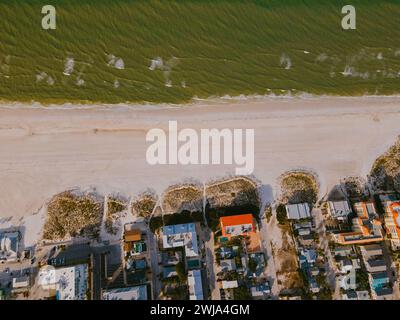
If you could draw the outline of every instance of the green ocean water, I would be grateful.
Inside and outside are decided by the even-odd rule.
[[[391,95],[400,93],[400,1],[357,0],[351,1],[357,11],[357,29],[345,31],[341,27],[341,9],[348,1],[306,0],[267,0],[263,1],[215,0],[211,1],[193,0],[88,0],[30,1],[0,0],[0,100],[16,101],[67,102],[101,102],[114,103],[125,102],[180,103],[190,101],[193,97],[204,98],[224,96],[310,93],[317,95]],[[41,8],[47,4],[55,5],[57,12],[57,30],[43,30]]]

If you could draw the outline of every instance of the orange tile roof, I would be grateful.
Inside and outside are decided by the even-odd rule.
[[[353,236],[362,235],[362,233],[360,232],[348,232],[350,233],[342,234],[341,234],[338,242],[341,244],[345,245],[358,244],[372,243],[375,242],[383,241],[383,237],[369,238],[363,238],[352,240],[345,240],[345,237],[348,236]]]
[[[220,222],[223,236],[226,236],[225,229],[226,227],[233,226],[251,224],[254,233],[255,229],[254,218],[252,214],[241,214],[243,215],[225,216],[220,218]]]
[[[141,239],[141,230],[137,229],[131,229],[133,230],[125,231],[124,236],[125,241],[140,241]]]
[[[367,204],[364,202],[361,203],[362,207],[362,214],[363,218],[368,218],[368,213]]]
[[[239,225],[246,224],[252,224],[254,223],[254,219],[252,215],[253,214],[241,214],[243,215],[225,216],[220,218],[220,222],[223,227]]]
[[[364,219],[368,219],[369,217],[369,212],[367,206],[368,205],[374,206],[373,207],[376,212],[374,204],[372,201],[367,201],[369,202],[359,202],[354,204],[354,208],[356,212],[358,217]]]
[[[389,205],[389,208],[392,215],[393,220],[396,227],[397,234],[399,239],[400,239],[400,226],[398,224],[398,218],[399,214],[398,211],[397,211],[392,208],[395,206],[400,206],[400,202],[394,202]]]
[[[133,247],[133,246],[132,242],[124,242],[124,251],[131,251]]]

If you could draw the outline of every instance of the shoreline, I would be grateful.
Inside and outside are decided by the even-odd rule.
[[[275,95],[271,94],[267,95],[248,95],[228,96],[230,95],[216,97],[202,98],[193,97],[190,101],[179,103],[159,103],[145,102],[139,103],[131,102],[109,103],[95,102],[97,101],[80,103],[76,102],[47,103],[33,100],[29,102],[0,100],[0,109],[42,109],[65,110],[77,110],[82,109],[87,110],[94,109],[107,110],[111,109],[128,110],[170,109],[179,108],[214,106],[221,106],[233,104],[256,103],[303,101],[339,100],[382,100],[390,101],[393,100],[400,100],[400,94],[396,95],[366,95],[354,96],[332,95],[316,95],[304,93],[296,95],[287,94],[283,95]]]
[[[120,192],[128,196],[133,196],[149,187],[160,193],[168,186],[189,179],[204,181],[230,175],[234,170],[235,165],[167,165],[151,166],[146,163],[145,154],[148,145],[145,140],[146,132],[152,128],[168,128],[168,120],[177,120],[179,129],[188,127],[198,130],[202,128],[254,128],[256,136],[255,147],[255,170],[253,175],[265,185],[269,185],[276,195],[276,179],[283,171],[305,168],[317,173],[321,184],[321,195],[348,175],[366,175],[374,160],[392,144],[400,133],[400,97],[389,97],[359,98],[355,97],[296,99],[243,100],[236,103],[213,104],[209,103],[192,104],[176,108],[135,108],[94,106],[90,108],[57,108],[15,107],[0,105],[0,142],[3,151],[0,155],[0,177],[1,181],[0,218],[13,216],[15,220],[35,213],[56,193],[76,187],[83,189],[94,187],[101,193]]]

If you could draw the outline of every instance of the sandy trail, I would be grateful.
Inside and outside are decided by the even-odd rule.
[[[100,192],[122,192],[130,196],[151,186],[159,193],[169,185],[192,177],[202,181],[234,172],[235,165],[203,165],[195,166],[165,165],[151,166],[146,163],[145,153],[148,146],[145,140],[146,131],[152,128],[168,128],[168,120],[178,120],[178,128],[255,128],[255,176],[266,184],[270,184],[276,193],[276,179],[283,171],[298,168],[310,168],[319,175],[323,194],[344,176],[366,174],[375,158],[394,142],[400,131],[400,98],[395,97],[369,98],[338,98],[274,99],[235,101],[220,103],[198,103],[189,106],[173,107],[132,107],[116,106],[112,107],[96,106],[88,108],[76,108],[72,106],[39,108],[25,105],[3,105],[0,110],[0,217],[12,216],[17,219],[35,212],[54,194],[70,188],[95,186]]]

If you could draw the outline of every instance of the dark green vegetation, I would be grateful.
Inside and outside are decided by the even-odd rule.
[[[0,99],[6,100],[54,102],[158,102],[179,103],[188,101],[196,96],[202,98],[227,95],[280,94],[307,92],[314,94],[352,95],[375,94],[393,94],[399,92],[400,50],[400,30],[398,26],[400,7],[397,1],[354,0],[351,4],[357,8],[357,30],[345,31],[341,29],[341,9],[346,1],[296,0],[207,0],[175,0],[167,1],[145,0],[65,0],[31,1],[0,0]],[[57,8],[57,29],[46,31],[41,28],[41,7],[51,3]],[[123,60],[123,70],[107,64],[112,55]],[[74,58],[74,68],[69,76],[63,74],[67,58]],[[150,70],[151,61],[159,56],[164,63],[154,70]]]
[[[287,219],[287,214],[286,210],[285,205],[281,204],[279,204],[276,209],[276,216],[279,223],[280,224],[282,225],[286,223]]]
[[[246,286],[244,285],[242,285],[238,287],[233,289],[233,293],[235,301],[236,300],[251,300],[252,298]]]
[[[195,212],[183,211],[182,213],[178,213],[166,215],[163,216],[164,221],[164,225],[170,225],[181,224],[197,222],[204,224],[203,212]]]
[[[368,275],[368,273],[363,269],[358,269],[360,270],[356,270],[356,282],[358,285],[357,289],[360,290],[370,290]]]

